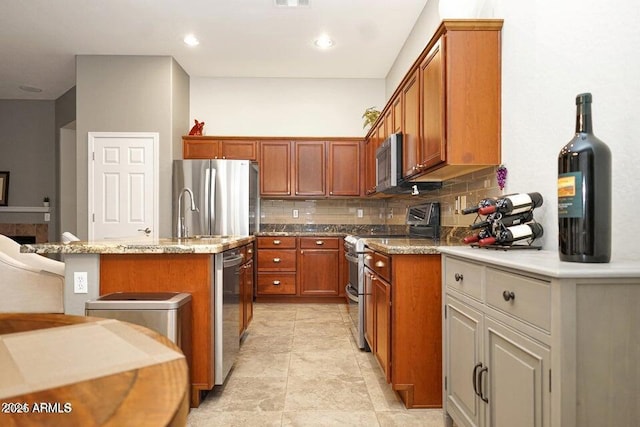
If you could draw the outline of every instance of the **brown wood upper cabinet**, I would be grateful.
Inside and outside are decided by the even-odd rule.
[[[420,169],[424,169],[439,165],[446,160],[444,129],[444,78],[441,47],[439,42],[422,62],[420,66],[421,89],[421,100],[423,111],[421,124],[422,128],[422,141],[420,153]]]
[[[364,182],[365,195],[374,195],[376,192],[376,152],[387,136],[386,131],[386,120],[383,119],[382,121],[378,121],[374,129],[370,133],[365,145],[365,159],[364,163],[365,171],[365,184]]]
[[[260,141],[260,165],[259,169],[260,179],[260,190],[261,196],[278,196],[280,197],[291,196],[291,169],[292,165],[291,156],[291,141]]]
[[[366,171],[364,188],[367,195],[375,193],[375,150],[390,133],[403,132],[403,176],[413,181],[438,181],[450,179],[483,168],[500,164],[501,160],[501,36],[502,20],[444,20],[406,75],[383,110],[381,116],[369,132],[366,141],[365,159]]]
[[[361,195],[361,186],[360,173],[362,160],[361,155],[361,140],[345,138],[336,138],[328,140],[313,140],[309,139],[290,141],[281,141],[261,140],[260,145],[260,152],[261,196],[268,197],[301,197],[310,198],[352,196],[357,197]]]
[[[361,155],[361,141],[330,141],[327,143],[328,155],[328,196],[360,196],[361,192],[361,186],[360,173],[362,160]]]
[[[294,141],[294,180],[295,196],[302,196],[317,197],[326,195],[326,146],[324,141]]]
[[[414,175],[417,169],[421,138],[420,137],[420,88],[418,74],[418,70],[415,70],[403,87],[401,93],[403,116],[402,124],[403,140],[403,176],[409,176]]]
[[[183,136],[183,159],[241,159],[257,161],[257,141],[246,139],[221,139],[217,137],[197,136]]]
[[[489,166],[501,164],[501,21],[479,21],[475,28],[472,21],[469,25],[448,23],[443,24],[437,38],[418,66],[420,76],[421,136],[417,180],[444,180]]]

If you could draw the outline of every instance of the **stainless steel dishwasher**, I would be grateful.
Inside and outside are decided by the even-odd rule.
[[[239,249],[231,249],[215,255],[214,302],[214,379],[215,386],[223,384],[237,357],[239,349],[240,307],[240,272],[239,268],[243,260]]]

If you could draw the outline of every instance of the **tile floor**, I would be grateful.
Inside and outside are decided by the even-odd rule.
[[[199,408],[190,410],[188,426],[378,426],[403,426],[440,427],[444,425],[441,410],[407,409],[385,381],[375,359],[370,353],[360,351],[355,345],[348,327],[349,317],[344,304],[289,304],[254,304],[254,317],[241,348],[238,359],[224,386],[217,387],[206,396]]]

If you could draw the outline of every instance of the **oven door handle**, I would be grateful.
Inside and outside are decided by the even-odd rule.
[[[345,257],[349,262],[358,263],[358,257],[357,255],[353,255],[347,252],[346,254],[345,252]]]
[[[353,287],[349,284],[347,284],[345,288],[345,292],[348,298],[352,301],[356,303],[360,302],[358,300],[357,292],[355,296],[352,291]]]

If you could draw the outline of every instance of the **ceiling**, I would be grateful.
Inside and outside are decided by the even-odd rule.
[[[289,8],[276,6],[274,0],[1,0],[0,8],[0,99],[55,99],[75,85],[75,55],[172,55],[191,77],[272,77],[295,78],[385,78],[417,19],[428,0],[311,0],[308,7]],[[322,33],[329,34],[336,44],[328,50],[319,50],[312,42]],[[197,47],[188,47],[182,39],[191,32],[201,41]],[[26,92],[18,88],[22,85],[39,88],[42,92]]]

